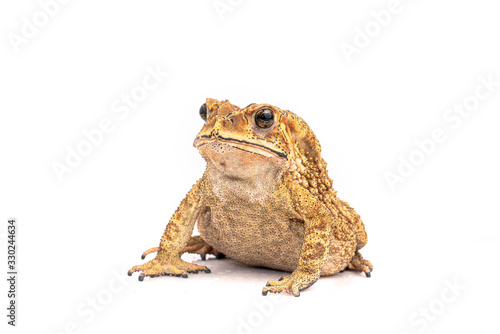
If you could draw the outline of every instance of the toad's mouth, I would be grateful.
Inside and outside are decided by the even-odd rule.
[[[252,153],[272,158],[273,157],[287,158],[286,153],[277,150],[264,145],[242,140],[231,138],[222,137],[222,136],[201,135],[196,137],[194,142],[194,146],[199,149],[203,146],[208,144],[212,144],[218,142],[224,143],[233,147],[240,150],[250,153]]]

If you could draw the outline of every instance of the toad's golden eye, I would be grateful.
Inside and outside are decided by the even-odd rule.
[[[255,122],[259,128],[268,128],[272,126],[274,122],[274,113],[269,109],[261,109],[256,112],[255,117]]]
[[[199,112],[201,118],[202,118],[204,122],[207,122],[208,116],[208,112],[206,103],[205,103],[200,107]]]

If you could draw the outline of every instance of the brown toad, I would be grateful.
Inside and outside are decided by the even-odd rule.
[[[364,272],[369,278],[373,267],[369,261],[363,259],[359,251],[368,242],[364,226],[357,213],[345,202],[337,198],[323,160],[319,143],[309,126],[299,117],[293,113],[267,104],[252,104],[244,108],[240,108],[226,101],[207,99],[200,109],[200,114],[205,123],[195,140],[194,145],[206,161],[206,169],[202,178],[193,186],[168,223],[159,246],[148,250],[143,254],[143,258],[149,253],[158,252],[153,260],[129,269],[129,275],[136,271],[142,271],[138,279],[143,280],[145,276],[171,275],[187,277],[187,273],[200,271],[211,272],[207,267],[185,262],[180,257],[184,252],[197,253],[204,259],[206,254],[225,255],[244,264],[293,272],[277,281],[268,281],[262,293],[289,292],[296,296],[323,276],[333,275],[347,268]],[[196,222],[201,236],[191,236]]]

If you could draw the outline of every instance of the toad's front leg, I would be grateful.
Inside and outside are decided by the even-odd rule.
[[[298,212],[305,224],[305,234],[300,256],[297,267],[292,274],[283,277],[277,281],[268,281],[261,293],[266,296],[268,292],[275,293],[287,292],[296,296],[300,296],[300,291],[309,287],[319,279],[323,265],[328,255],[329,245],[333,228],[334,221],[334,217],[324,204],[313,196],[309,191],[296,184],[290,184],[290,188],[296,211]]]
[[[144,264],[132,267],[128,272],[128,276],[137,271],[142,271],[139,277],[140,282],[147,276],[153,277],[163,275],[168,275],[181,276],[187,278],[187,272],[197,273],[198,271],[211,272],[207,267],[198,265],[183,261],[180,257],[186,245],[190,239],[195,223],[200,213],[202,206],[202,198],[200,189],[202,180],[199,180],[193,187],[181,203],[169,222],[162,237],[157,255],[154,259]]]

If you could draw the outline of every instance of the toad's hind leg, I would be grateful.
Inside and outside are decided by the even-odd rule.
[[[191,253],[200,254],[202,260],[206,260],[206,255],[211,254],[215,255],[218,260],[225,257],[224,255],[216,250],[207,243],[199,236],[192,236],[188,243],[184,248],[181,254],[186,253]],[[142,254],[141,259],[145,259],[147,255],[158,251],[160,247],[154,247],[147,250]]]
[[[142,253],[141,258],[143,261],[147,255],[153,253],[157,252],[160,248],[158,247],[153,247],[149,249]]]
[[[373,269],[373,266],[370,261],[363,259],[362,255],[357,251],[356,251],[351,261],[346,269],[357,271],[360,271],[365,273],[366,277],[371,277],[371,273]]]
[[[191,253],[200,254],[202,260],[206,260],[206,255],[211,254],[215,255],[217,259],[225,258],[225,255],[221,253],[216,250],[200,237],[202,236],[192,236],[185,248],[184,247],[183,253]]]

